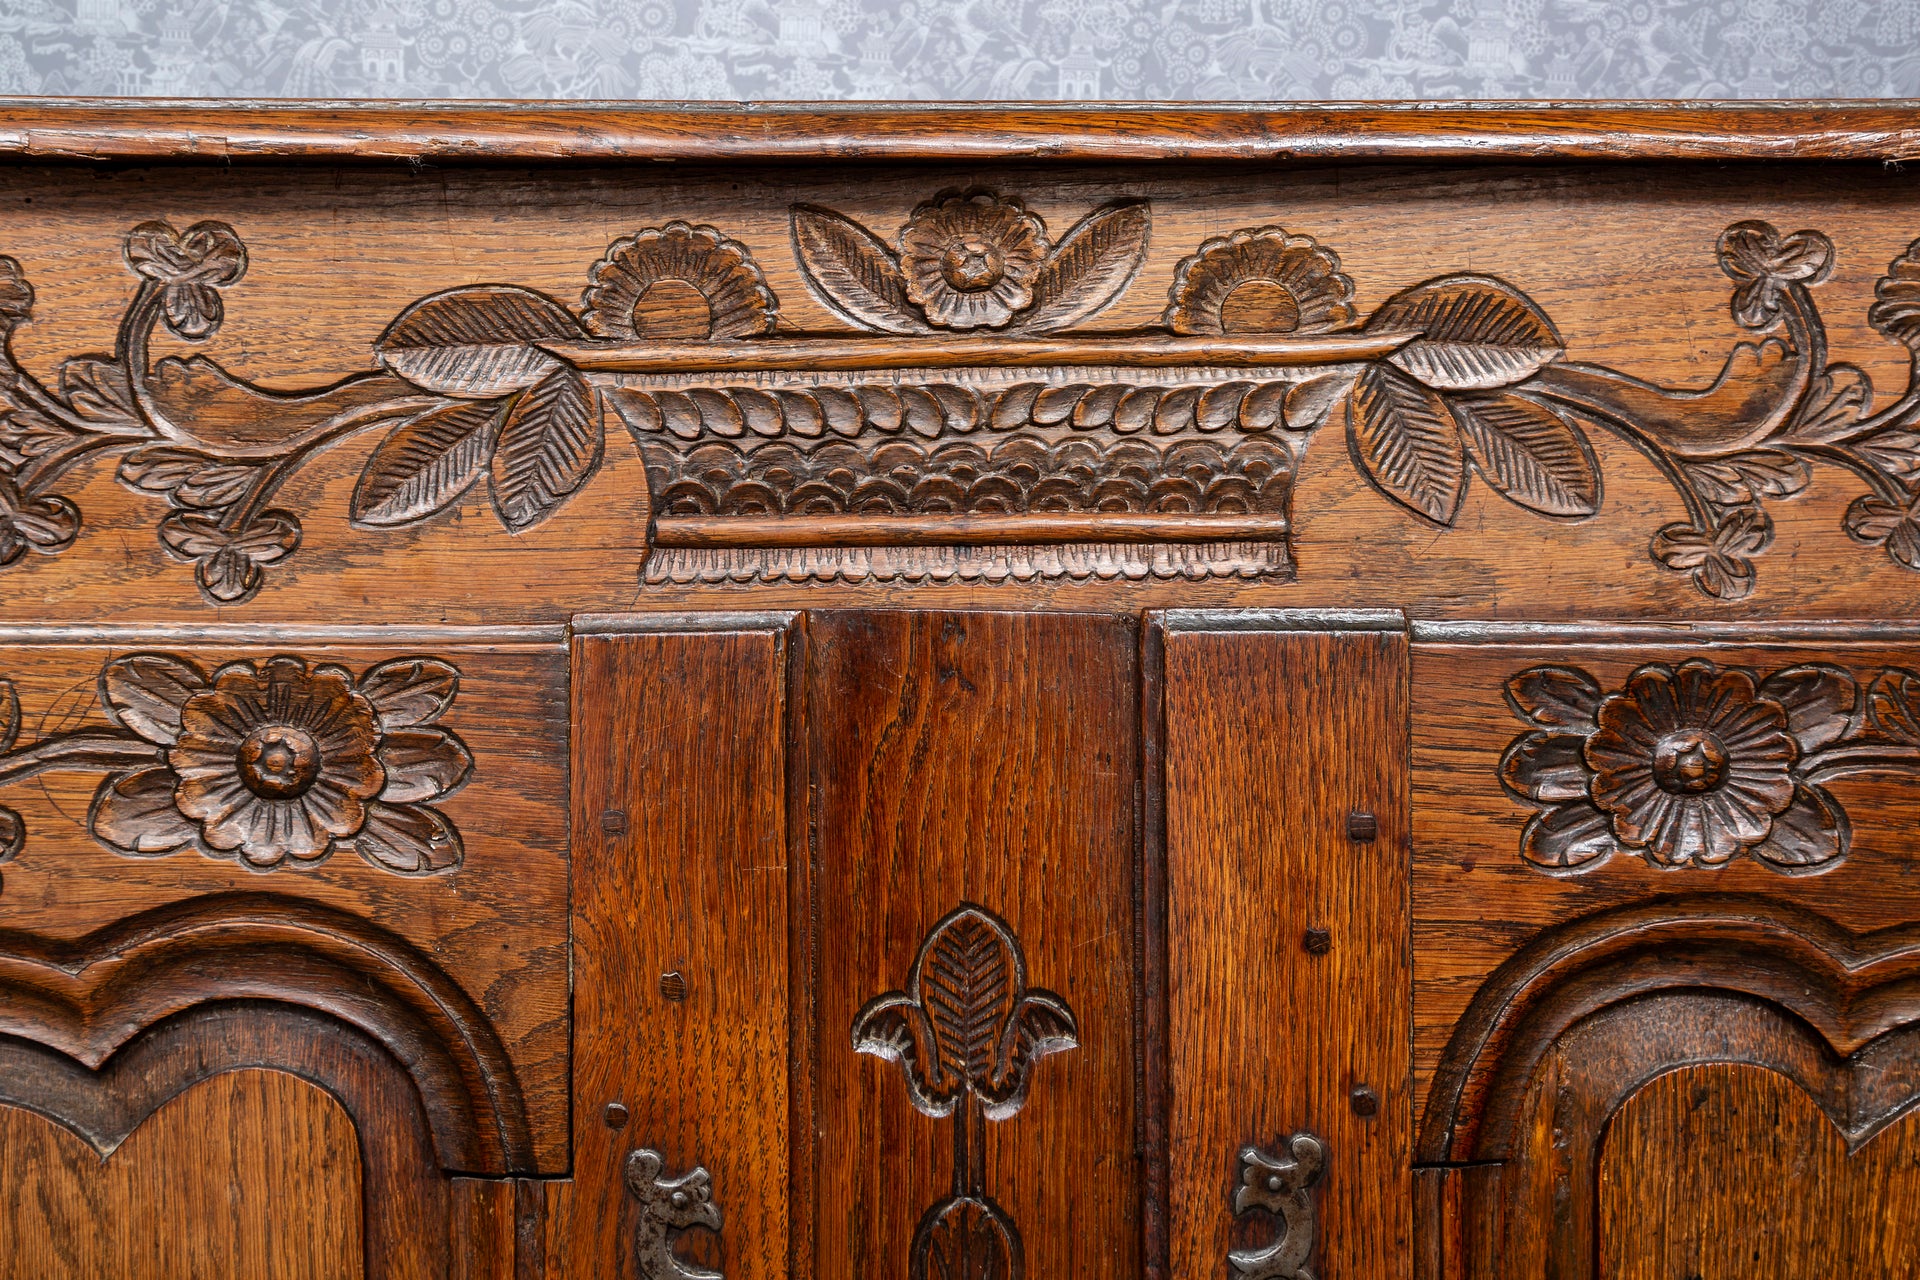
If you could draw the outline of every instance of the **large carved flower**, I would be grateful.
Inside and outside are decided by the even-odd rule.
[[[1508,682],[1508,703],[1536,730],[1513,740],[1501,762],[1506,787],[1542,808],[1523,834],[1522,855],[1547,870],[1573,871],[1619,848],[1635,850],[1656,866],[1719,865],[1745,852],[1778,869],[1800,870],[1828,864],[1844,853],[1848,832],[1844,811],[1806,772],[1806,762],[1848,732],[1859,692],[1851,675],[1818,664],[1789,668],[1760,680],[1750,671],[1693,659],[1676,667],[1652,663],[1635,671],[1620,691],[1605,695],[1591,676],[1574,668],[1546,666],[1529,669]]]
[[[451,701],[458,679],[452,668],[430,659],[407,659],[374,667],[357,683],[347,670],[287,656],[228,664],[208,677],[191,662],[166,654],[139,654],[112,662],[102,674],[101,697],[114,720],[161,749],[159,763],[105,779],[96,796],[89,823],[96,837],[125,853],[164,853],[190,845],[264,869],[289,860],[314,862],[348,841],[368,860],[405,873],[443,869],[458,860],[459,838],[445,818],[424,805],[458,787],[471,768],[471,755],[452,733],[428,726]]]
[[[662,228],[648,228],[614,241],[592,270],[582,300],[582,318],[589,332],[601,338],[733,339],[773,330],[777,311],[776,300],[748,249],[712,228],[675,221]]]
[[[218,328],[224,313],[218,290],[239,281],[247,267],[247,255],[242,241],[228,224],[210,221],[196,223],[183,234],[164,221],[150,221],[134,227],[128,234],[124,250],[127,264],[138,274],[161,285],[161,303],[168,328],[183,338],[198,339],[208,337]]]
[[[1177,268],[1164,323],[1175,332],[1185,334],[1218,334],[1239,332],[1316,334],[1351,325],[1354,315],[1352,281],[1341,272],[1338,256],[1310,237],[1290,234],[1278,226],[1241,230],[1205,241],[1197,253],[1183,260]]]
[[[907,295],[933,325],[962,330],[1003,325],[1033,301],[1031,284],[1049,248],[1042,222],[1018,203],[983,191],[939,197],[918,207],[899,235],[900,266],[905,278]]]
[[[1782,705],[1759,697],[1753,675],[1741,670],[1719,670],[1703,662],[1688,662],[1675,669],[1653,664],[1633,674],[1622,693],[1603,701],[1597,716],[1598,731],[1587,740],[1584,755],[1594,774],[1590,789],[1593,802],[1610,816],[1618,840],[1663,864],[1722,863],[1768,836],[1774,818],[1792,803],[1795,787],[1790,771],[1798,752]]]

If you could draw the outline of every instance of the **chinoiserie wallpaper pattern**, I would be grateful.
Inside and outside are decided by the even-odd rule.
[[[1920,95],[1920,0],[0,0],[0,94],[203,96],[763,99],[1334,99],[1496,97],[1876,97]]]

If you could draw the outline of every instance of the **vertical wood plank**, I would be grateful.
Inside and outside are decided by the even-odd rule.
[[[622,1169],[630,1151],[644,1147],[661,1152],[668,1176],[704,1165],[725,1220],[717,1245],[708,1232],[690,1231],[678,1245],[684,1256],[723,1268],[730,1280],[768,1280],[788,1274],[789,992],[784,626],[745,616],[727,630],[577,636],[575,643],[574,742],[575,1183],[570,1200],[569,1277],[629,1276],[636,1205],[626,1194]]]
[[[817,1232],[813,1274],[824,1280],[904,1280],[920,1215],[951,1191],[955,1125],[914,1110],[899,1065],[852,1051],[850,1034],[856,1013],[873,997],[906,987],[915,958],[935,924],[964,901],[989,909],[1009,925],[1025,955],[1027,984],[1061,996],[1078,1021],[1078,1047],[1033,1063],[1025,1105],[1012,1117],[984,1125],[985,1189],[1021,1232],[1028,1277],[1131,1280],[1140,1274],[1140,1180],[1135,1156],[1134,925],[1134,814],[1138,756],[1137,623],[1093,614],[815,613],[809,620],[807,710],[819,922]]]
[[[1257,619],[1169,614],[1163,690],[1168,955],[1169,1189],[1171,1275],[1186,1278],[1225,1276],[1228,1249],[1269,1243],[1280,1225],[1231,1214],[1239,1148],[1250,1143],[1283,1157],[1287,1134],[1310,1131],[1326,1146],[1326,1169],[1319,1182],[1315,1275],[1322,1280],[1381,1280],[1410,1274],[1411,1223],[1409,1051],[1407,644],[1403,631],[1221,630],[1258,624]],[[1350,838],[1349,814],[1370,813],[1378,830],[1370,841]],[[1308,930],[1325,930],[1329,948],[1317,955],[1306,946]]]

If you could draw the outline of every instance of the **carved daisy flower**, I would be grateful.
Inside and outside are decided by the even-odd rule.
[[[414,658],[375,667],[357,683],[348,671],[288,656],[226,665],[207,677],[196,665],[166,654],[139,654],[112,662],[102,674],[102,699],[115,721],[162,749],[159,763],[106,778],[96,796],[89,823],[96,837],[125,853],[163,853],[189,845],[260,868],[321,859],[346,840],[368,859],[400,872],[444,869],[458,860],[459,842],[447,820],[423,804],[457,788],[471,768],[471,757],[461,742],[444,729],[425,727],[451,700],[458,676],[443,663]]]
[[[1242,230],[1204,242],[1197,253],[1179,263],[1164,322],[1181,334],[1217,334],[1242,332],[1315,334],[1339,329],[1351,324],[1354,316],[1352,281],[1341,272],[1339,257],[1310,237],[1290,234],[1277,226]]]
[[[1049,248],[1042,222],[1019,204],[982,191],[941,197],[918,207],[899,235],[900,263],[908,296],[934,325],[961,330],[1003,325],[1033,301],[1031,284]]]

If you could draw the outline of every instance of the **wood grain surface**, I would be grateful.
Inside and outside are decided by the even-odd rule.
[[[133,1280],[259,1276],[304,1280],[343,1280],[364,1275],[358,1140],[350,1119],[326,1092],[284,1071],[248,1071],[225,1074],[189,1090],[155,1113],[104,1161],[84,1140],[39,1115],[17,1108],[0,1109],[0,1274],[11,1280],[88,1280],[111,1274]]]
[[[713,630],[659,635],[585,635],[575,641],[574,829],[577,835],[573,923],[575,990],[574,1180],[567,1276],[632,1276],[634,1203],[622,1178],[628,1152],[646,1147],[662,1154],[670,1177],[699,1165],[709,1170],[724,1224],[718,1238],[698,1230],[685,1236],[686,1257],[705,1257],[732,1277],[768,1280],[788,1274],[789,1167],[789,881],[785,829],[785,633],[716,620]]]
[[[1920,1126],[1910,1117],[1854,1149],[1801,1090],[1775,1073],[1747,1065],[1702,1065],[1663,1076],[1631,1097],[1613,1121],[1600,1161],[1601,1274],[1612,1280],[1662,1280],[1677,1275],[1719,1280],[1758,1275],[1800,1280],[1835,1274],[1886,1280],[1913,1274],[1920,1266],[1920,1244],[1911,1228],[1920,1214]]]
[[[1164,715],[1167,896],[1171,1277],[1214,1275],[1229,1246],[1265,1245],[1274,1231],[1268,1222],[1234,1221],[1227,1192],[1239,1182],[1233,1155],[1248,1143],[1284,1156],[1286,1136],[1309,1131],[1326,1145],[1327,1169],[1318,1188],[1317,1277],[1410,1275],[1409,1088],[1407,1047],[1408,945],[1404,925],[1407,879],[1406,639],[1389,631],[1212,631],[1175,623],[1165,637]],[[1372,814],[1375,835],[1364,841],[1349,837],[1349,816]],[[1326,930],[1328,949],[1317,955],[1306,944],[1311,929]],[[1354,1090],[1370,1090],[1371,1102],[1356,1105]]]
[[[1027,982],[1063,997],[1078,1023],[1078,1047],[1033,1063],[1029,1094],[1016,1115],[986,1126],[986,1189],[1016,1224],[1025,1245],[1027,1274],[1128,1277],[1140,1274],[1140,1175],[1133,1157],[1136,1115],[1132,982],[1134,789],[1138,768],[1136,624],[1130,619],[1076,614],[821,613],[811,617],[805,712],[818,916],[816,1229],[814,1267],[822,1278],[903,1273],[918,1217],[950,1188],[952,1124],[916,1113],[898,1066],[852,1052],[848,1033],[866,1001],[905,986],[918,949],[935,924],[961,903],[982,905],[1007,921],[1025,953]]]

